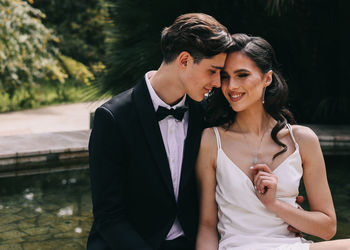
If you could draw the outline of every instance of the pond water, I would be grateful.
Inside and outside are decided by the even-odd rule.
[[[89,173],[88,169],[83,170],[60,172],[36,175],[5,178],[0,178],[0,249],[67,249],[73,250],[78,249],[86,249],[86,242],[92,221]]]
[[[36,249],[67,249],[71,250],[80,249],[86,249],[86,242],[92,221],[89,173],[88,169],[36,175],[5,178],[0,178],[0,249]],[[350,238],[350,168],[349,163],[350,157],[327,157],[327,171],[336,209],[338,221],[338,231],[335,238]],[[308,208],[307,202],[302,206]],[[301,193],[305,192],[301,187]],[[313,240],[317,238],[309,237]]]
[[[350,173],[350,156],[328,156],[325,157],[327,172],[327,176],[329,184],[332,194],[337,217],[337,235],[332,239],[350,238]],[[317,237],[306,236],[306,238],[316,241],[321,241]],[[305,191],[302,184],[300,190],[301,194],[305,196]],[[309,207],[306,201],[302,206],[306,209],[310,208]]]

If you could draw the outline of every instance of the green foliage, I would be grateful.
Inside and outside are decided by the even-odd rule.
[[[41,19],[46,16],[40,11],[32,7],[26,2],[19,0],[0,0],[0,93],[7,92],[10,98],[12,97],[16,88],[24,84],[28,84],[32,85],[37,80],[45,78],[50,73],[50,68],[58,67],[58,62],[56,58],[58,51],[51,43],[57,38],[52,34],[52,31],[48,29],[41,23]]]
[[[169,25],[173,22],[176,16],[184,12],[190,12],[194,10],[195,6],[201,6],[201,1],[173,0],[169,1],[151,0],[136,0],[132,1],[122,0],[118,0],[110,9],[110,16],[113,21],[113,25],[109,27],[109,36],[107,42],[106,63],[107,71],[102,81],[98,86],[100,93],[117,93],[133,85],[148,70],[157,68],[160,64],[162,59],[160,48],[160,33],[164,26]]]
[[[57,34],[60,39],[58,46],[63,55],[67,55],[84,64],[89,65],[97,63],[103,59],[105,49],[104,42],[106,36],[105,29],[106,26],[109,22],[106,0],[86,0],[82,1],[62,0],[35,0],[33,6],[43,11],[48,17],[43,21],[45,25],[53,29]]]
[[[94,76],[85,65],[71,58],[66,56],[60,55],[59,57],[63,64],[70,77],[71,77],[85,84],[85,85],[89,85],[91,84],[91,80],[94,80]]]
[[[60,103],[68,103],[80,101],[84,98],[85,86],[80,83],[73,80],[66,80],[65,84],[62,84],[57,81],[44,82],[46,84],[36,84],[32,85],[28,84],[23,84],[16,89],[11,98],[8,93],[0,93],[0,112],[6,112],[27,109],[37,108],[49,105]]]
[[[45,66],[49,72],[48,74],[49,78],[53,80],[57,80],[61,83],[64,83],[66,79],[68,76],[64,70],[60,65],[52,64],[47,64]]]

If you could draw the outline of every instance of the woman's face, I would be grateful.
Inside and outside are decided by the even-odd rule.
[[[221,73],[221,89],[225,97],[234,111],[239,112],[254,106],[262,106],[262,100],[264,87],[268,86],[272,80],[272,70],[264,74],[262,72],[257,66],[253,60],[241,52],[233,52],[228,55],[226,59],[224,69]]]

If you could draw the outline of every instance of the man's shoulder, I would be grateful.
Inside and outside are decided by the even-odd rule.
[[[103,108],[108,110],[112,112],[113,113],[120,112],[124,110],[128,110],[133,105],[133,94],[138,88],[138,90],[143,89],[145,84],[146,84],[144,78],[141,78],[134,86],[120,93],[113,97],[105,103],[100,106],[100,108]]]
[[[133,88],[131,88],[129,89],[124,91],[113,97],[109,100],[100,106],[112,111],[117,110],[126,106],[130,105],[132,100],[131,96],[132,94]]]
[[[123,117],[124,118],[130,110],[132,105],[132,100],[131,96],[133,91],[133,87],[129,89],[124,91],[120,93],[113,97],[96,109],[96,114],[101,113],[109,114],[110,117],[111,115],[114,119]]]

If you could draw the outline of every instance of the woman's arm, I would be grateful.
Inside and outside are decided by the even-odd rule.
[[[257,187],[257,195],[269,210],[297,229],[308,234],[314,235],[327,240],[332,238],[336,232],[336,217],[330,190],[328,184],[324,160],[318,139],[315,133],[309,128],[301,126],[293,126],[293,132],[298,143],[303,165],[303,178],[310,206],[310,211],[300,210],[282,201],[276,199],[277,177],[273,175],[268,167],[263,164],[257,164],[254,168],[255,174],[254,182]]]
[[[196,171],[198,182],[198,186],[200,202],[200,212],[199,229],[197,237],[196,248],[198,250],[218,250],[217,213],[217,205],[215,199],[216,177],[215,173],[216,165],[216,157],[217,151],[215,135],[212,128],[207,128],[203,132],[200,148],[196,166]]]

